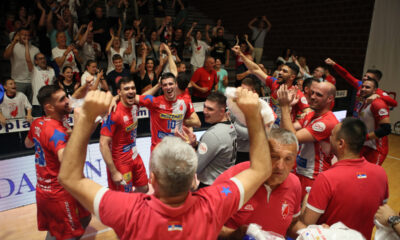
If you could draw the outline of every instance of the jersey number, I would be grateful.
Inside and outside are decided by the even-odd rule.
[[[175,129],[176,125],[176,120],[168,120],[167,123],[168,124],[167,127],[169,129]]]

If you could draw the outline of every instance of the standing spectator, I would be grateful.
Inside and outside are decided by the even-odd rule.
[[[44,112],[39,103],[37,97],[40,88],[44,86],[49,85],[54,83],[55,73],[53,68],[47,66],[46,58],[43,53],[39,53],[34,56],[35,65],[34,67],[30,61],[29,51],[27,52],[26,59],[30,71],[32,75],[32,84],[33,96],[32,103],[33,107],[32,114],[33,117],[38,117],[42,116]]]
[[[122,57],[118,54],[117,54],[112,57],[113,66],[114,64],[115,68],[115,69],[109,73],[106,77],[108,86],[111,87],[112,92],[114,96],[117,94],[117,85],[119,81],[122,77],[126,77],[130,78],[132,76],[131,75],[130,71],[126,68],[124,66]]]
[[[148,57],[150,57],[156,60],[156,62],[158,58],[159,60],[159,48],[161,43],[158,39],[158,36],[157,31],[153,30],[150,35],[149,41],[145,42],[147,43],[145,44],[149,46],[148,53]],[[139,65],[138,62],[137,65]]]
[[[199,68],[203,67],[206,55],[206,54],[210,48],[210,46],[205,42],[201,40],[202,36],[201,31],[196,31],[195,37],[191,36],[193,29],[197,26],[197,22],[193,22],[192,26],[191,27],[186,36],[190,41],[192,52],[190,63],[192,66],[192,71],[194,72]]]
[[[77,66],[77,60],[79,64],[81,61],[77,48],[75,48],[75,44],[67,45],[66,40],[66,36],[64,32],[58,32],[56,38],[58,46],[52,49],[52,56],[57,65],[58,65],[59,69],[63,69],[66,66],[71,66],[73,70],[75,77],[75,79],[79,79],[79,70]]]
[[[96,60],[101,57],[101,47],[99,43],[94,42],[94,36],[92,31],[93,29],[93,22],[89,22],[89,23],[85,32],[81,38],[78,42],[78,44],[80,48],[80,55],[82,59],[81,68],[83,70],[86,65],[87,61],[92,60]]]
[[[128,44],[128,48],[125,48],[121,46],[121,40],[118,36],[118,35],[119,34],[115,35],[113,29],[110,29],[110,32],[111,38],[106,47],[106,51],[108,60],[108,64],[106,74],[110,73],[111,71],[115,69],[115,67],[112,62],[112,57],[117,54],[118,54],[124,57],[125,55],[130,54],[131,54],[132,50],[132,44]],[[130,33],[130,38],[127,40],[130,41],[132,36]]]
[[[105,52],[106,45],[109,37],[108,37],[107,33],[108,25],[107,20],[104,16],[102,7],[99,6],[95,8],[95,17],[93,20],[93,27],[94,41],[100,44],[101,46],[102,52]]]
[[[218,18],[216,22],[216,27],[215,25],[212,29],[212,37],[217,37],[217,30],[220,28],[224,29],[224,28],[222,24],[222,19],[220,18]]]
[[[300,56],[298,59],[298,62],[300,66],[300,68],[302,68],[305,73],[310,74],[310,71],[308,66],[307,65],[306,58],[304,56]]]
[[[162,21],[161,25],[158,26],[158,30],[157,33],[160,37],[160,41],[166,43],[172,39],[173,31],[172,20],[171,16],[165,16],[164,20]]]
[[[32,107],[27,98],[23,93],[17,91],[16,84],[13,79],[5,79],[4,86],[5,92],[3,101],[0,105],[0,123],[5,127],[7,119],[25,118],[30,122],[33,120],[32,115]],[[26,109],[26,114],[25,112]]]
[[[225,93],[225,90],[228,85],[228,73],[225,69],[221,68],[222,63],[220,59],[216,59],[215,62],[215,70],[217,74],[218,80],[217,90],[223,94]]]
[[[293,56],[294,51],[293,50],[289,48],[285,48],[282,52],[282,55],[278,57],[276,61],[278,62],[279,61],[284,63],[284,64],[289,62],[293,62],[294,61]]]
[[[120,16],[120,9],[122,6],[123,1],[119,0],[107,0],[107,14],[108,20],[107,18],[108,26],[109,28],[118,27],[118,24]]]
[[[254,18],[248,23],[248,27],[252,30],[252,39],[254,47],[254,51],[253,58],[254,58],[256,63],[258,64],[260,63],[262,58],[263,52],[264,43],[266,35],[270,30],[272,26],[271,24],[265,15],[260,18],[261,19]],[[258,25],[259,26],[255,27],[254,24],[258,19]]]
[[[121,40],[121,47],[127,49],[131,49],[131,53],[126,53],[123,58],[125,67],[129,69],[134,65],[133,68],[136,68],[136,54],[135,50],[136,44],[136,40],[134,36],[134,32],[133,28],[129,27],[128,27],[124,29],[124,34],[122,39]]]
[[[80,83],[74,79],[73,71],[71,67],[70,66],[66,66],[62,69],[62,73],[58,78],[56,86],[57,85],[62,89],[63,89],[66,94],[66,96],[71,97],[76,90],[80,87]],[[93,81],[92,79],[91,82]]]
[[[352,118],[348,118],[336,125],[332,132],[330,139],[333,153],[337,156],[338,160],[332,167],[319,175],[316,179],[310,192],[307,202],[306,208],[301,218],[306,225],[317,224],[326,224],[331,225],[340,221],[348,227],[361,232],[366,239],[371,239],[371,235],[374,224],[374,216],[380,205],[386,203],[389,197],[387,176],[384,169],[380,166],[370,163],[360,156],[360,151],[366,138],[366,127],[362,121]]]
[[[185,38],[183,34],[183,30],[180,28],[176,28],[173,35],[171,43],[175,46],[179,59],[183,59],[183,53],[185,45]]]
[[[73,25],[72,18],[68,18],[68,22],[65,22],[61,15],[60,14],[62,13],[55,11],[57,10],[51,10],[47,16],[46,24],[47,28],[47,32],[50,39],[51,44],[51,48],[53,49],[57,46],[58,42],[57,40],[57,36],[59,32],[64,32],[66,39],[66,45],[70,45],[72,41],[73,31]],[[53,23],[53,22],[55,22],[55,28]]]
[[[217,36],[212,38],[212,40],[209,36],[209,30],[210,26],[206,24],[206,38],[207,40],[210,44],[212,50],[211,52],[211,56],[215,58],[219,58],[224,65],[225,63],[225,67],[228,67],[229,65],[230,50],[230,46],[229,42],[225,39],[224,38],[224,29],[222,28],[218,28],[217,31]]]
[[[27,99],[32,99],[32,88],[31,77],[26,60],[26,49],[28,48],[31,58],[36,55],[40,51],[35,46],[31,45],[29,41],[30,37],[30,30],[27,28],[21,28],[15,35],[13,40],[6,48],[3,55],[5,59],[9,59],[11,63],[11,77],[15,82],[17,87],[17,91],[25,94],[29,98]],[[33,59],[30,60],[33,61]]]
[[[244,41],[239,41],[239,37],[240,36],[236,35],[236,45],[239,45],[240,47],[241,52],[243,52],[245,56],[250,55],[252,55],[254,48],[252,44],[248,41],[248,35],[246,34],[244,34]],[[235,62],[235,66],[236,70],[239,66],[243,65],[243,61],[240,55],[236,55]],[[254,58],[253,55],[252,58]]]
[[[155,23],[157,28],[158,28],[162,25],[163,21],[166,16],[165,9],[167,8],[167,4],[166,0],[153,0],[154,16]],[[166,24],[172,23],[171,22],[171,18],[169,15],[169,20]]]
[[[174,28],[181,28],[185,27],[188,15],[188,6],[189,0],[173,0],[172,7],[173,8],[175,8],[175,17]]]
[[[154,21],[149,11],[149,0],[137,0],[138,11],[141,18],[143,22],[144,27],[145,26],[149,29],[153,29],[154,27]]]
[[[106,81],[103,75],[103,70],[98,70],[97,66],[97,62],[93,60],[89,60],[86,65],[86,70],[83,74],[81,78],[81,84],[84,85],[88,81],[88,77],[89,79],[93,79],[93,83],[90,87],[90,90],[102,89],[106,91],[109,89]]]
[[[218,83],[218,79],[216,71],[214,70],[215,62],[214,58],[212,57],[207,57],[204,64],[204,67],[197,69],[194,73],[191,79],[191,84],[193,88],[192,101],[195,102],[200,102],[205,101],[207,97],[216,86]]]
[[[147,49],[146,45],[142,42],[142,47],[144,48],[144,52],[142,56],[142,60],[143,64],[140,65],[139,69],[139,78],[136,85],[137,87],[137,92],[141,94],[145,92],[151,88],[153,84],[153,83],[157,83],[158,77],[160,75],[162,68],[162,66],[156,66],[153,58],[146,58],[147,54]]]

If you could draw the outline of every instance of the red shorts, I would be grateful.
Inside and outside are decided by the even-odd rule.
[[[379,165],[382,165],[387,155],[388,154],[383,154],[378,151],[366,146],[363,146],[362,150],[361,148],[361,156],[363,156],[368,162]]]
[[[126,163],[122,164],[118,164],[114,162],[118,171],[122,174],[126,185],[118,185],[120,186],[115,185],[111,178],[111,174],[107,168],[108,183],[109,189],[118,191],[129,192],[133,192],[133,186],[139,187],[148,185],[148,180],[146,170],[143,162],[139,154],[138,154],[136,158],[127,164]]]
[[[85,230],[80,223],[80,219],[84,218],[90,215],[88,211],[80,205],[78,201],[73,198],[72,196],[67,193],[63,196],[53,199],[49,199],[42,197],[37,191],[36,195],[37,207],[37,217],[38,229],[41,231],[48,231],[54,236],[58,239],[66,239],[78,237],[84,234]]]
[[[300,181],[302,190],[302,198],[303,200],[307,192],[306,189],[306,187],[312,187],[313,183],[315,179],[311,179],[302,175],[298,174],[296,174],[298,177]]]

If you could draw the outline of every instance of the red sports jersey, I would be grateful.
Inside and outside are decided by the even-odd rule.
[[[298,178],[294,174],[290,173],[286,180],[276,188],[272,190],[269,186],[265,184],[261,186],[253,196],[239,211],[229,218],[225,225],[225,226],[236,229],[243,225],[248,225],[251,223],[255,223],[261,226],[264,231],[272,231],[281,235],[285,236],[288,229],[292,221],[293,217],[297,217],[300,215],[301,193],[301,186]],[[250,162],[247,161],[230,168],[222,174],[214,181],[213,185],[221,183],[227,180],[246,169],[250,168]]]
[[[239,180],[234,178],[223,183],[200,189],[199,191],[189,193],[184,203],[176,208],[165,204],[153,195],[137,193],[129,194],[108,190],[104,188],[97,192],[94,202],[94,211],[96,216],[106,225],[112,227],[120,239],[208,239],[212,240],[216,239],[222,227],[228,218],[240,208],[243,203],[243,187]]]
[[[355,159],[341,160],[336,163],[328,170],[320,174],[316,179],[311,190],[308,200],[307,207],[316,212],[322,214],[317,223],[320,224],[324,223],[331,225],[339,221],[343,223],[348,227],[361,232],[366,239],[371,239],[371,234],[374,223],[374,216],[380,205],[384,204],[388,198],[388,183],[387,176],[383,168],[374,164],[369,163],[363,158],[359,159]]]
[[[358,115],[360,120],[362,120],[366,125],[368,133],[373,131],[379,127],[379,122],[383,119],[389,117],[389,110],[387,104],[381,99],[379,98],[374,100],[371,104],[363,104],[359,110]],[[372,156],[365,156],[370,162],[383,164],[382,163],[384,159],[388,153],[388,137],[386,136],[377,139],[373,139],[366,141],[363,145],[374,150],[385,156],[380,161],[372,160],[370,157]]]
[[[154,97],[150,95],[140,95],[139,105],[144,106],[149,109],[150,113],[150,117],[152,140],[151,150],[166,136],[171,135],[173,136],[176,130],[181,130],[183,124],[183,120],[190,117],[194,110],[192,103],[184,99],[178,98],[174,101],[167,101],[163,95],[162,96]]]
[[[330,143],[329,139],[331,132],[338,122],[334,114],[330,110],[324,114],[318,117],[315,117],[315,112],[311,112],[306,115],[303,119],[299,120],[300,125],[312,134],[316,141],[314,142],[308,142],[300,144],[300,149],[296,160],[297,168],[296,173],[311,179],[315,179],[316,176],[321,172],[328,169],[331,164],[331,160],[333,156],[330,152]]]
[[[265,84],[270,88],[271,92],[271,94],[269,102],[272,109],[276,114],[277,116],[275,123],[275,124],[279,126],[280,125],[281,115],[281,110],[279,106],[279,100],[278,102],[277,92],[280,86],[280,85],[276,79],[272,77],[268,76],[265,81]],[[296,120],[297,115],[301,114],[303,110],[309,107],[307,100],[304,95],[300,90],[297,90],[297,94],[299,98],[299,100],[291,109],[291,118],[293,122]],[[295,88],[294,84],[289,88],[289,90]]]
[[[348,72],[348,71],[338,64],[335,64],[333,67],[337,73],[347,81],[350,85],[354,87],[357,91],[356,99],[353,112],[353,116],[357,117],[357,115],[362,105],[362,100],[360,96],[361,87],[362,85],[362,81],[357,79]],[[376,92],[380,97],[388,106],[392,107],[396,107],[398,103],[397,102],[397,101],[393,99],[384,91],[378,88]]]

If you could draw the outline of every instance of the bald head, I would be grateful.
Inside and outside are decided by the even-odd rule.
[[[330,110],[331,105],[334,100],[336,93],[336,88],[332,83],[326,82],[321,82],[319,83],[313,83],[311,86],[310,98],[310,102],[309,103],[311,108],[316,112],[325,112],[326,110]]]

